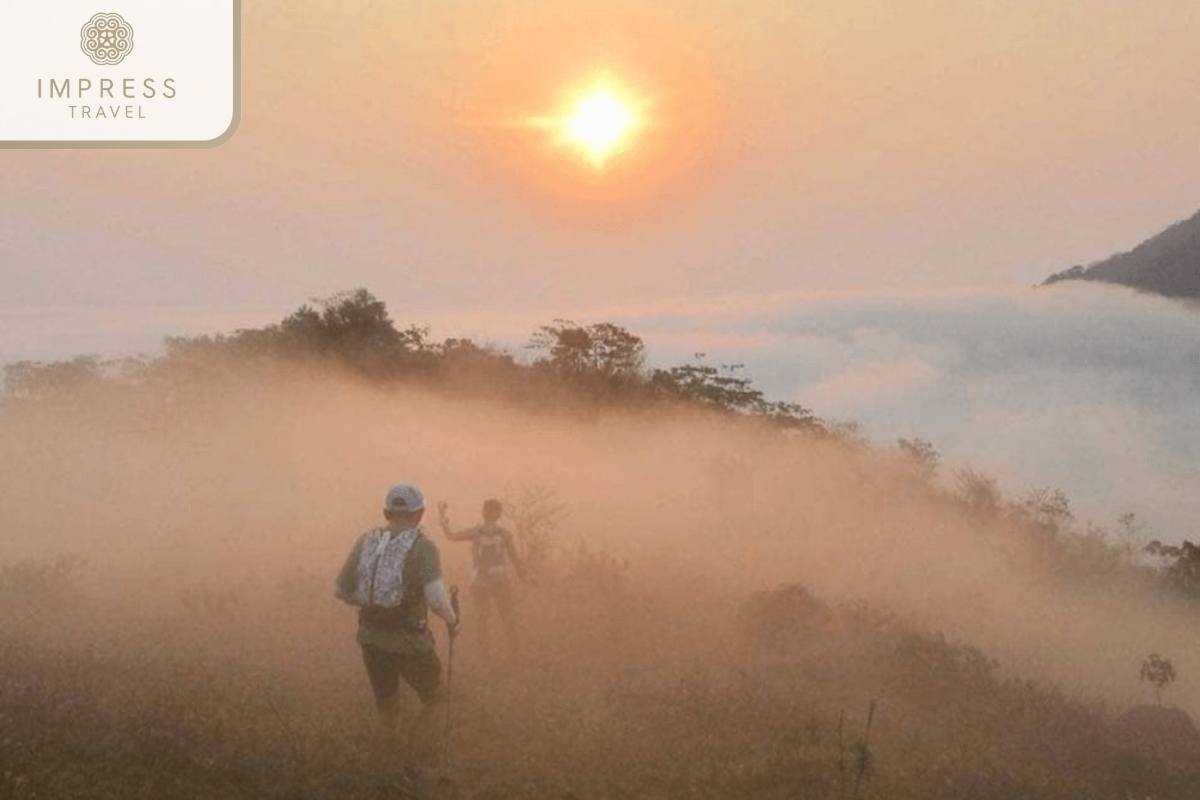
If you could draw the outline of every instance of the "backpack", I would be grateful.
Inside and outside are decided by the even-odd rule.
[[[505,565],[504,538],[500,535],[485,535],[479,537],[476,557],[480,568],[490,568]]]
[[[359,607],[378,606],[387,608],[398,607],[405,596],[404,569],[408,556],[422,534],[416,529],[411,529],[392,536],[385,527],[369,531],[360,537],[337,578],[334,594],[346,603]]]
[[[474,579],[482,582],[495,581],[503,581],[509,579],[509,571],[507,555],[505,551],[505,534],[498,528],[495,533],[481,532],[476,538],[473,545],[474,567]]]

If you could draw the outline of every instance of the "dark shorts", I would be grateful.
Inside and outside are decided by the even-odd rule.
[[[442,697],[441,663],[436,653],[432,650],[403,654],[398,654],[364,643],[362,647],[364,661],[375,697],[380,700],[392,697],[397,693],[401,676],[417,694],[423,704],[431,704]]]

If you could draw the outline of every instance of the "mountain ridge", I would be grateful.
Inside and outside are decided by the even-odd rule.
[[[1039,285],[1045,286],[1068,280],[1088,280],[1119,284],[1138,290],[1180,299],[1200,300],[1200,211],[1191,217],[1178,222],[1126,252],[1120,253],[1086,266],[1078,265],[1051,275]]]

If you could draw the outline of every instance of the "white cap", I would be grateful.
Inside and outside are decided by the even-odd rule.
[[[415,486],[401,483],[395,485],[388,491],[385,503],[385,511],[410,513],[424,509],[424,500],[421,491]]]

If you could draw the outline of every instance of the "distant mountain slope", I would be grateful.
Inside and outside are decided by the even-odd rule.
[[[1042,285],[1046,285],[1065,280],[1095,280],[1125,285],[1140,290],[1177,298],[1200,299],[1200,212],[1187,220],[1179,222],[1128,252],[1119,254],[1086,267],[1078,266],[1050,276]]]

